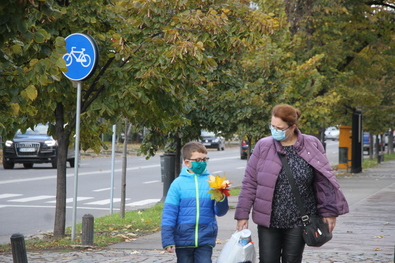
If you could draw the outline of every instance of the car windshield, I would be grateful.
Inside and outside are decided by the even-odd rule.
[[[27,135],[47,135],[48,126],[40,124],[34,127],[34,130],[33,130],[30,128],[28,128],[24,134]],[[20,135],[22,134],[21,130],[18,130],[16,133],[16,135]]]
[[[201,136],[205,136],[209,137],[209,136],[213,137],[217,137],[216,136],[214,132],[202,131],[201,134]]]

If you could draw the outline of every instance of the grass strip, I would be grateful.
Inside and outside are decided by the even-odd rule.
[[[149,208],[144,210],[129,211],[125,213],[125,217],[121,218],[119,213],[116,213],[98,218],[94,218],[94,247],[98,247],[98,248],[121,242],[127,242],[142,236],[158,231],[160,227],[163,203],[159,203]],[[25,242],[26,250],[67,250],[77,248],[82,248],[81,243],[81,234],[82,224],[76,224],[76,236],[74,241],[71,240],[71,227],[66,228],[66,233],[65,237],[58,239],[54,238],[52,233],[45,234],[39,237],[26,238]],[[11,252],[11,244],[0,245],[0,252]]]

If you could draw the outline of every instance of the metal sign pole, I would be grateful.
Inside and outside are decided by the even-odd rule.
[[[80,133],[80,119],[81,97],[81,81],[77,81],[77,86],[76,117],[76,129],[75,150],[75,161],[74,184],[74,190],[73,207],[72,228],[71,240],[75,242],[76,215],[77,211],[77,207],[78,185],[78,175],[79,161],[80,151],[79,147]]]
[[[113,214],[113,208],[114,190],[114,178],[115,160],[115,151],[116,133],[116,125],[113,125],[113,129],[112,144],[112,151],[111,170],[111,182],[110,201],[110,214]]]
[[[75,33],[65,37],[67,53],[62,56],[66,64],[67,72],[62,72],[66,77],[73,81],[77,81],[77,91],[76,114],[76,128],[75,151],[75,156],[74,189],[73,207],[71,240],[75,241],[76,216],[77,212],[78,182],[78,171],[80,160],[80,124],[81,102],[81,81],[87,79],[93,75],[98,63],[98,49],[96,41],[89,35],[79,33]]]

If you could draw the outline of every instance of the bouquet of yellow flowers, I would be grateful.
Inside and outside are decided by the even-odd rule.
[[[232,183],[227,180],[226,181],[226,176],[225,174],[222,178],[218,175],[215,176],[209,175],[210,180],[208,180],[209,184],[212,189],[209,190],[208,193],[211,193],[211,200],[215,199],[217,201],[221,201],[224,197],[225,196],[230,196],[229,190],[230,191],[229,187]]]

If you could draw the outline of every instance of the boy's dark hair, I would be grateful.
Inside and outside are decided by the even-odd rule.
[[[184,160],[191,158],[193,152],[197,152],[207,154],[207,150],[205,146],[201,143],[196,141],[192,141],[185,144],[182,149],[182,155]]]

